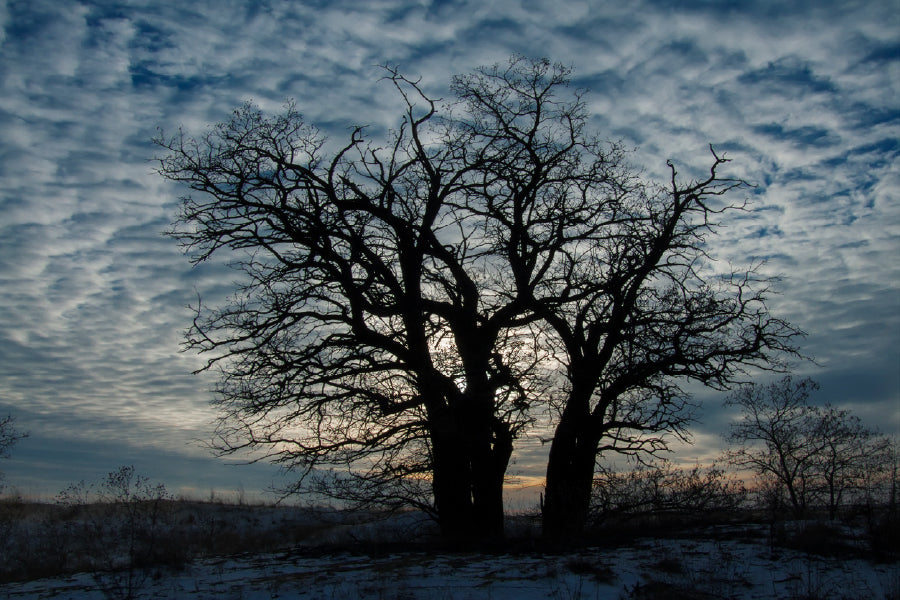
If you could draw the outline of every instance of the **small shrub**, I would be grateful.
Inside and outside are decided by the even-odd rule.
[[[586,577],[592,577],[596,582],[603,583],[610,583],[616,579],[615,573],[611,567],[605,564],[583,557],[571,557],[564,563],[567,570],[574,574]]]
[[[664,523],[669,516],[682,523],[693,518],[701,518],[705,523],[711,514],[724,515],[732,513],[745,503],[748,493],[741,482],[716,465],[703,468],[698,465],[690,469],[679,469],[666,459],[654,464],[640,464],[632,470],[621,472],[602,468],[595,479],[592,495],[591,518],[594,524],[638,519]]]
[[[803,524],[795,530],[785,529],[781,536],[780,545],[784,547],[815,555],[826,556],[841,556],[845,557],[858,553],[858,549],[854,547],[846,535],[839,527],[826,522],[815,521]]]
[[[711,600],[716,597],[708,593],[681,585],[665,582],[652,580],[645,583],[636,585],[632,588],[625,590],[629,594],[624,597],[630,600]]]
[[[869,533],[870,545],[876,559],[881,560],[891,560],[900,557],[900,515],[895,511],[888,511],[880,518],[874,519],[873,526]]]
[[[658,561],[652,565],[652,568],[657,571],[669,574],[682,574],[685,569],[683,563],[679,559],[672,557],[667,557]]]

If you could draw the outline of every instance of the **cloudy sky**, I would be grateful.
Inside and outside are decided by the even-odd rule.
[[[511,1],[372,0],[143,1],[8,0],[0,6],[0,415],[11,413],[30,434],[0,466],[9,487],[48,497],[78,479],[92,481],[127,463],[171,489],[200,495],[240,488],[251,494],[281,481],[276,470],[265,465],[237,466],[212,458],[201,442],[211,436],[210,377],[190,375],[199,358],[178,351],[195,296],[215,297],[228,290],[233,275],[214,265],[192,270],[173,242],[160,234],[174,217],[179,190],[153,173],[155,130],[201,132],[248,99],[273,112],[292,97],[307,119],[339,138],[351,123],[388,127],[398,121],[399,105],[376,65],[391,63],[418,77],[434,96],[444,96],[450,76],[521,53],[573,65],[576,85],[587,89],[592,126],[604,136],[637,148],[631,159],[650,178],[663,175],[668,157],[687,173],[707,166],[709,142],[733,159],[729,172],[756,184],[754,211],[726,227],[717,241],[720,257],[740,264],[767,258],[767,272],[784,276],[772,309],[809,333],[802,350],[816,359],[795,369],[823,385],[815,400],[847,406],[871,425],[896,434],[900,425],[900,16],[896,0],[718,2],[711,0],[614,2],[553,0]],[[726,415],[720,407],[722,395],[699,392],[705,408],[694,446],[678,453],[683,460],[713,456]],[[532,475],[532,451],[525,451],[514,468]]]

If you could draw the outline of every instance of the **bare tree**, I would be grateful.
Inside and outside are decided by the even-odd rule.
[[[808,396],[819,387],[812,379],[796,380],[790,376],[764,385],[747,385],[735,390],[727,404],[739,407],[742,413],[740,420],[732,424],[728,440],[736,446],[728,450],[729,460],[736,465],[751,468],[764,478],[769,478],[786,492],[794,515],[801,518],[813,504],[825,506],[832,520],[841,506],[852,494],[867,494],[872,481],[890,468],[890,441],[865,425],[846,409],[838,409],[830,405],[820,407],[810,404]]]
[[[838,409],[830,405],[820,408],[812,407],[816,417],[816,430],[813,434],[822,441],[822,449],[814,459],[814,468],[820,479],[819,490],[828,509],[830,519],[834,520],[840,507],[851,496],[867,493],[868,483],[888,469],[890,462],[890,441],[872,429],[863,425],[860,419],[845,409]]]
[[[12,447],[20,440],[28,437],[28,434],[18,431],[15,427],[15,419],[10,415],[0,418],[0,458],[8,458]],[[0,484],[2,484],[3,477],[3,473],[0,471]],[[1,490],[3,485],[0,485]]]
[[[796,352],[791,340],[801,333],[782,320],[770,316],[766,303],[770,282],[751,269],[719,276],[705,267],[709,237],[718,227],[714,219],[725,212],[744,208],[722,198],[744,182],[720,177],[717,169],[727,161],[713,152],[713,164],[706,179],[680,184],[674,166],[668,187],[635,185],[621,194],[604,218],[602,234],[587,254],[579,253],[578,261],[567,259],[562,266],[563,278],[535,300],[536,308],[558,336],[566,356],[568,393],[562,406],[550,450],[544,508],[544,531],[549,538],[577,534],[584,524],[596,458],[601,453],[652,454],[666,448],[670,436],[687,439],[686,425],[691,418],[691,404],[681,385],[690,379],[717,389],[727,388],[749,367],[778,368],[781,354]]]
[[[768,366],[798,332],[766,312],[767,281],[750,271],[716,279],[701,268],[713,216],[741,206],[717,201],[743,182],[717,176],[724,159],[715,154],[709,178],[682,186],[676,179],[659,189],[641,181],[625,162],[623,149],[587,134],[587,113],[580,92],[568,91],[570,68],[514,56],[508,64],[479,69],[452,81],[457,100],[441,108],[414,82],[388,67],[387,76],[402,100],[405,115],[395,133],[382,144],[368,143],[360,126],[342,146],[333,147],[290,106],[283,115],[268,119],[248,105],[203,138],[157,138],[169,154],[160,161],[160,174],[190,186],[200,197],[187,197],[174,232],[198,263],[226,251],[244,273],[245,283],[231,304],[211,310],[200,307],[186,345],[210,355],[206,368],[221,368],[219,449],[224,453],[256,448],[299,474],[296,490],[312,489],[361,503],[413,504],[436,514],[446,534],[469,537],[502,534],[502,485],[515,438],[549,404],[560,409],[550,456],[544,517],[548,532],[578,531],[586,520],[597,453],[608,450],[630,453],[663,448],[665,434],[685,435],[687,399],[677,381],[690,378],[725,388],[744,365]]]
[[[148,478],[138,474],[133,466],[122,466],[111,472],[100,482],[87,484],[83,481],[69,486],[58,494],[57,503],[72,510],[83,509],[67,527],[70,547],[63,549],[63,561],[76,558],[93,564],[95,580],[107,598],[133,599],[140,596],[140,591],[151,575],[149,566],[167,559],[173,550],[160,545],[164,524],[169,514],[171,496],[162,484],[152,484]],[[96,506],[97,501],[105,506]]]
[[[563,367],[561,383],[547,398],[558,412],[549,458],[543,515],[545,535],[562,538],[580,532],[586,522],[597,455],[606,451],[633,453],[663,449],[667,434],[684,437],[689,405],[678,380],[692,379],[723,389],[747,366],[777,367],[779,352],[796,352],[790,340],[801,333],[783,321],[770,317],[766,305],[769,282],[751,269],[722,278],[702,269],[709,235],[716,230],[715,216],[745,206],[722,201],[722,197],[745,183],[716,174],[725,159],[715,154],[708,179],[681,185],[673,168],[669,186],[654,186],[640,180],[625,162],[621,147],[600,142],[586,132],[587,114],[580,92],[560,96],[569,81],[570,69],[546,62],[526,70],[515,60],[508,65],[481,69],[454,82],[474,119],[467,127],[475,139],[486,140],[487,168],[483,186],[470,188],[466,208],[486,219],[486,226],[496,240],[493,252],[503,258],[514,296],[541,323],[540,338]]]
[[[198,140],[181,135],[156,140],[169,154],[160,160],[160,174],[190,186],[200,197],[187,197],[173,232],[198,263],[229,250],[246,281],[232,303],[211,311],[200,306],[186,346],[212,355],[205,368],[222,368],[217,401],[222,410],[217,446],[224,454],[254,448],[300,474],[295,491],[309,489],[362,503],[412,504],[436,514],[447,536],[490,536],[502,533],[502,485],[516,435],[529,421],[527,393],[542,351],[527,333],[531,321],[490,254],[492,241],[466,199],[489,185],[489,172],[503,168],[502,158],[486,150],[491,139],[476,139],[464,117],[436,117],[436,104],[412,82],[390,68],[387,72],[406,108],[402,123],[384,147],[367,144],[362,126],[354,129],[345,145],[329,152],[326,140],[290,106],[283,115],[268,119],[249,105],[237,110],[232,119]]]
[[[824,446],[823,440],[816,436],[817,417],[808,403],[809,395],[820,386],[809,378],[798,380],[788,376],[765,385],[751,384],[742,386],[732,393],[726,404],[741,408],[741,419],[732,424],[727,440],[736,446],[729,449],[727,454],[733,465],[754,469],[760,477],[773,479],[786,492],[794,515],[799,517],[804,514],[812,499],[815,489],[815,463]]]
[[[0,418],[0,458],[8,458],[12,447],[20,440],[26,438],[29,434],[18,431],[15,427],[15,419],[10,415]]]
[[[880,497],[880,502],[889,508],[890,514],[897,515],[898,501],[898,491],[900,491],[900,444],[897,436],[887,438],[883,446],[883,451],[870,459],[870,464],[875,468],[867,468],[866,472],[865,491],[864,490],[866,504],[870,506],[876,502],[875,498]]]

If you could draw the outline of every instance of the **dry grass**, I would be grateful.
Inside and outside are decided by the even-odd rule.
[[[0,500],[0,555],[11,558],[0,561],[0,582],[21,581],[70,574],[79,571],[90,572],[109,598],[127,598],[162,572],[182,569],[196,559],[216,556],[270,554],[283,549],[298,560],[340,551],[375,560],[385,581],[401,581],[408,571],[422,571],[434,554],[447,555],[442,567],[452,572],[466,569],[473,555],[545,556],[551,559],[535,564],[552,565],[553,572],[535,571],[534,577],[577,583],[590,590],[599,585],[621,585],[609,557],[615,557],[618,547],[646,548],[648,559],[642,564],[645,579],[623,590],[622,597],[636,600],[662,598],[697,600],[725,596],[737,585],[751,585],[741,576],[744,565],[730,552],[735,542],[750,543],[773,557],[803,553],[814,566],[820,555],[897,559],[896,540],[883,539],[878,553],[872,532],[890,531],[891,515],[883,514],[873,521],[873,527],[839,525],[821,521],[782,523],[773,528],[753,522],[754,513],[723,516],[715,527],[670,517],[607,524],[575,548],[545,548],[538,537],[518,537],[501,546],[454,552],[435,544],[413,518],[379,522],[334,511],[264,505],[243,505],[168,499],[150,503],[95,502],[65,505],[28,502],[18,499]],[[844,600],[839,594],[820,595],[827,581],[813,572],[797,572],[793,597]],[[570,585],[556,595],[561,598],[582,598],[581,591]],[[588,545],[610,553],[581,552]],[[490,585],[493,573],[478,574]],[[695,540],[703,540],[701,553]],[[887,592],[883,597],[897,600]]]
[[[312,538],[329,526],[326,519],[299,508],[267,506],[238,506],[190,501],[164,500],[154,507],[105,502],[71,505],[44,504],[9,499],[0,501],[0,553],[9,558],[0,562],[0,582],[22,581],[82,571],[116,571],[154,567],[179,568],[196,558],[259,552],[269,552],[292,546]]]

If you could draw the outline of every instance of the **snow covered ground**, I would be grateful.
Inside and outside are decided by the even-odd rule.
[[[826,558],[794,550],[769,547],[767,527],[758,525],[719,525],[697,532],[661,538],[651,538],[557,554],[526,551],[511,553],[429,552],[416,550],[371,552],[325,551],[301,545],[279,552],[194,560],[178,570],[156,569],[134,572],[130,588],[136,599],[261,600],[296,598],[325,599],[513,599],[697,599],[720,598],[747,599],[900,599],[900,572],[897,564],[879,564],[863,559]],[[127,597],[122,575],[80,574],[10,584],[0,587],[0,599],[51,599],[88,600]]]

